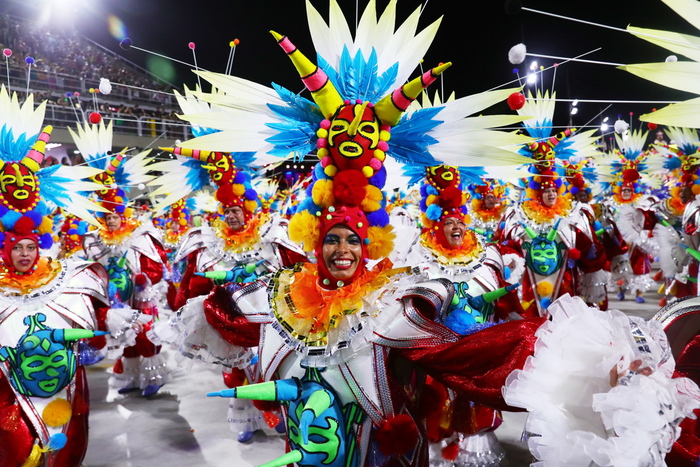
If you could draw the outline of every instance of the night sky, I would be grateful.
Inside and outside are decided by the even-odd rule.
[[[268,32],[272,29],[287,35],[310,59],[315,56],[306,24],[304,0],[199,0],[186,2],[169,0],[94,0],[79,7],[69,18],[80,33],[138,64],[148,67],[152,56],[139,50],[120,50],[117,40],[108,33],[108,14],[114,15],[124,25],[124,32],[136,46],[191,63],[194,59],[187,43],[195,42],[198,66],[212,71],[223,72],[229,55],[229,42],[235,38],[241,41],[236,49],[233,74],[265,84],[275,82],[298,92],[302,86],[294,68]],[[518,14],[508,14],[502,1],[484,0],[477,2],[446,0],[429,0],[421,18],[421,29],[444,14],[443,22],[424,63],[425,68],[446,61],[454,62],[440,83],[446,94],[454,90],[459,97],[497,87],[516,78],[507,56],[509,49],[517,43],[525,43],[529,52],[564,57],[573,57],[601,47],[599,51],[584,58],[621,64],[663,61],[670,52],[627,34],[523,11]],[[573,99],[669,101],[686,99],[691,96],[643,80],[611,66],[569,63],[558,67],[555,87],[558,98]],[[700,34],[659,0],[621,0],[577,2],[557,2],[549,0],[524,0],[525,7],[621,28],[629,25]],[[598,126],[605,115],[613,122],[619,115],[629,121],[629,112],[638,115],[665,106],[661,104],[616,104],[590,124]],[[579,103],[579,112],[570,122],[580,128],[606,107],[606,103]],[[169,79],[171,83],[193,85],[196,81],[188,67],[174,64],[175,74]],[[398,0],[398,15],[400,21],[422,3],[417,0]],[[555,125],[569,124],[569,103],[557,105]],[[547,67],[560,60],[529,58],[518,67],[522,77],[532,59]],[[26,12],[27,4],[14,1],[4,2],[4,8],[18,14]],[[348,18],[355,19],[355,1],[338,0]],[[327,18],[328,1],[312,0],[315,7]],[[544,74],[544,88],[551,88],[553,74],[550,70]],[[511,113],[504,104],[489,111]],[[381,0],[377,4],[381,12],[388,1]]]

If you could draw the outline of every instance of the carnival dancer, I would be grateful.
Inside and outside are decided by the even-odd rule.
[[[525,129],[536,141],[523,147],[520,152],[531,157],[530,176],[525,193],[527,197],[520,204],[509,209],[504,216],[501,228],[497,234],[500,242],[520,252],[526,263],[526,273],[523,282],[521,298],[525,312],[547,316],[547,308],[552,301],[563,294],[576,294],[578,274],[577,262],[589,262],[588,273],[600,270],[604,265],[604,253],[587,222],[581,220],[578,214],[572,215],[572,203],[570,198],[564,196],[565,186],[557,171],[557,159],[566,160],[591,156],[597,153],[593,130],[578,132],[574,129],[567,129],[555,135],[551,135],[555,98],[555,93],[549,100],[549,91],[540,97],[539,91],[536,99],[531,95],[518,113],[534,117],[523,122]]]
[[[493,235],[498,229],[500,222],[509,206],[508,191],[508,183],[494,179],[482,179],[481,183],[469,183],[468,190],[471,198],[470,209],[472,219],[471,228],[488,241],[493,241]]]
[[[340,439],[340,445],[327,452],[338,463],[357,465],[384,464],[391,456],[416,465],[427,465],[427,448],[422,433],[422,424],[402,384],[388,365],[394,338],[399,347],[421,345],[444,333],[447,339],[459,339],[458,335],[439,323],[447,317],[446,300],[451,300],[455,288],[447,281],[416,289],[417,296],[431,297],[423,319],[409,290],[425,277],[406,268],[393,269],[386,257],[392,252],[393,237],[382,191],[387,174],[383,162],[387,154],[400,154],[411,145],[401,143],[402,137],[415,137],[401,131],[401,114],[412,100],[450,64],[435,68],[391,93],[388,86],[395,81],[402,84],[408,73],[390,81],[378,80],[365,91],[350,87],[351,75],[338,76],[337,84],[325,79],[326,74],[305,58],[286,37],[274,34],[303,76],[316,76],[320,79],[305,80],[317,105],[303,101],[303,105],[318,109],[325,119],[305,123],[317,132],[320,164],[315,167],[308,199],[302,202],[290,222],[290,236],[318,258],[317,264],[302,264],[249,285],[228,285],[237,298],[234,305],[243,311],[249,322],[265,324],[259,352],[260,374],[264,380],[282,378],[275,385],[295,384],[288,377],[296,376],[304,387],[319,389],[312,398],[331,403],[333,429],[326,434]],[[465,120],[465,110],[474,108],[467,99],[412,114],[413,123],[444,110],[449,123],[457,128],[472,123]],[[287,411],[288,437],[293,448],[307,443],[300,438],[298,404],[303,402],[294,396]],[[217,288],[200,306],[217,311],[218,317],[230,299]],[[311,448],[290,453],[303,465],[320,465],[320,456],[311,453]],[[516,154],[494,146],[489,149],[500,160],[522,161]],[[405,52],[422,44],[418,41],[405,42],[397,36],[383,46],[397,45]],[[490,94],[485,93],[479,98],[505,100],[511,90]],[[368,60],[395,61],[397,56],[383,56],[380,48]],[[403,327],[409,315],[420,322],[413,331]],[[422,161],[440,162],[427,149],[421,152]],[[359,67],[347,73],[374,73],[374,67]],[[230,392],[237,394],[258,390],[256,386],[245,386]],[[392,4],[384,15],[387,21],[396,6]],[[372,375],[369,368],[381,368],[379,377]],[[292,106],[279,115],[297,114]],[[275,318],[272,322],[269,311],[270,301]],[[367,10],[364,21],[374,21]],[[270,297],[264,284],[270,280]],[[320,402],[319,413],[328,413]],[[408,452],[417,446],[416,450],[409,460]],[[429,146],[429,136],[420,135]],[[396,150],[387,141],[397,141]],[[479,157],[465,157],[472,162]],[[409,435],[402,439],[402,429]],[[377,266],[367,268],[375,260]],[[507,146],[502,138],[498,143]]]
[[[654,145],[656,153],[650,156],[650,165],[655,162],[659,170],[664,170],[668,179],[667,183],[670,196],[659,204],[657,211],[659,221],[653,233],[659,240],[659,263],[665,279],[662,306],[673,300],[697,294],[698,260],[691,254],[700,247],[700,243],[696,237],[698,221],[698,204],[695,199],[700,190],[700,183],[697,173],[700,162],[697,130],[670,127],[667,131],[675,143],[671,145]]]
[[[0,323],[0,412],[3,423],[0,432],[0,457],[3,465],[33,467],[64,467],[80,465],[87,450],[89,399],[86,376],[78,348],[79,340],[103,335],[104,315],[108,306],[106,273],[100,265],[93,262],[57,260],[45,255],[53,243],[50,203],[92,223],[97,223],[88,210],[102,210],[80,194],[98,189],[99,185],[80,180],[98,172],[91,168],[56,165],[40,169],[52,127],[41,128],[46,103],[42,103],[35,110],[32,95],[20,107],[16,94],[10,97],[4,87],[0,91],[0,160],[0,222],[1,226]]]
[[[566,196],[573,200],[573,208],[570,216],[577,230],[587,235],[592,242],[593,254],[598,257],[597,261],[577,261],[578,275],[576,294],[584,299],[589,306],[595,306],[602,310],[607,310],[608,304],[607,289],[610,273],[606,268],[609,264],[605,243],[608,239],[604,237],[605,231],[603,225],[598,219],[600,213],[596,213],[595,208],[590,202],[593,198],[592,188],[597,180],[595,168],[590,166],[592,161],[585,159],[579,162],[567,161],[562,161],[564,171],[566,187]]]
[[[127,158],[124,153],[112,154],[112,121],[107,127],[101,121],[99,125],[77,126],[77,133],[70,129],[73,139],[89,165],[102,171],[91,179],[104,187],[96,193],[104,212],[98,214],[99,228],[88,231],[83,238],[83,248],[88,259],[101,263],[109,274],[110,282],[116,288],[117,296],[112,300],[113,309],[121,311],[125,330],[131,324],[136,329],[136,333],[120,333],[118,341],[110,341],[115,350],[125,345],[113,368],[114,373],[110,382],[121,394],[139,390],[145,398],[156,394],[169,377],[164,356],[160,354],[161,347],[153,343],[147,335],[158,316],[159,295],[153,286],[162,280],[165,260],[165,253],[154,226],[149,222],[143,223],[137,219],[125,190],[139,185],[143,188],[144,184],[152,179],[147,166],[150,162],[148,150]],[[127,309],[119,308],[126,303]]]
[[[615,150],[613,154],[597,159],[599,170],[613,177],[613,182],[609,184],[613,200],[618,206],[616,224],[629,249],[628,256],[632,274],[626,282],[619,286],[618,299],[624,300],[626,291],[634,293],[637,303],[644,303],[643,293],[655,284],[649,274],[651,270],[651,260],[658,255],[659,247],[658,241],[653,232],[658,221],[655,210],[655,199],[644,193],[645,188],[641,178],[647,170],[644,148],[647,133],[631,130],[623,137],[616,133],[615,138],[619,149]]]
[[[396,265],[410,265],[424,272],[430,279],[447,280],[453,284],[456,291],[444,324],[459,335],[467,335],[496,322],[521,318],[522,309],[515,289],[524,271],[524,260],[514,253],[503,254],[496,243],[488,243],[486,231],[490,226],[494,231],[499,219],[487,225],[481,222],[482,234],[468,227],[474,224],[467,208],[468,200],[467,181],[474,178],[468,169],[446,166],[427,167],[406,167],[405,172],[410,177],[409,184],[421,180],[420,193],[422,197],[420,203],[422,232],[414,242],[406,258],[394,261]],[[426,433],[431,445],[431,465],[498,465],[505,455],[493,431],[503,422],[499,412],[450,393],[446,388],[429,378],[423,400],[434,399],[424,407],[433,407],[426,419]],[[474,297],[489,297],[481,302]]]

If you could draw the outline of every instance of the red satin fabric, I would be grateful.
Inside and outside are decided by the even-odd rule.
[[[16,404],[16,398],[9,382],[4,377],[0,377],[0,464],[4,467],[19,467],[25,462],[31,451],[34,441],[37,437],[35,431],[22,411]],[[88,435],[89,395],[85,372],[83,366],[78,366],[75,378],[76,388],[72,405],[73,413],[68,430],[66,434],[68,439],[66,446],[55,455],[51,457],[48,467],[73,467],[81,465],[87,449]]]
[[[161,260],[159,263],[144,255],[140,255],[140,264],[141,272],[147,275],[148,277],[154,285],[160,282],[163,277],[163,265],[167,263],[167,259],[165,251],[158,241],[152,240],[153,243],[160,256]]]
[[[682,432],[680,437],[674,445],[671,451],[666,457],[666,461],[667,465],[675,467],[697,467],[700,459],[700,426],[697,419],[694,420],[686,418],[681,424]],[[700,335],[696,335],[687,345],[677,360],[674,377],[687,377],[700,385]],[[700,417],[700,408],[694,411],[696,417]]]
[[[190,298],[208,294],[213,289],[213,281],[204,277],[195,275],[197,260],[199,254],[199,250],[190,254],[187,258],[187,264],[174,302],[174,306],[173,310],[177,310],[183,306]]]
[[[507,377],[512,371],[522,368],[527,357],[533,354],[536,340],[535,333],[539,326],[545,322],[546,318],[531,318],[508,322],[487,328],[453,343],[447,343],[429,348],[401,350],[403,356],[419,365],[431,376],[470,400],[494,409],[514,411],[520,410],[505,405],[501,390]]]
[[[645,275],[651,273],[651,266],[650,255],[643,252],[638,248],[633,248],[629,259],[633,274],[636,275]]]
[[[204,301],[203,305],[205,317],[208,323],[217,330],[221,337],[231,344],[243,347],[253,347],[259,345],[260,333],[260,324],[250,323],[240,312],[231,299],[231,295],[224,287],[216,286]]]
[[[298,263],[308,262],[308,258],[301,254],[291,250],[279,244],[278,249],[281,259],[283,267],[288,268],[293,266]]]

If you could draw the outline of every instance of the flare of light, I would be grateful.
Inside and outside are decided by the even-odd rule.
[[[609,128],[609,125],[607,123],[603,123],[601,126],[601,131],[603,132],[607,132]]]
[[[124,38],[128,37],[128,32],[126,27],[119,17],[113,15],[109,15],[107,19],[108,21],[108,26],[110,33],[113,37],[119,41],[123,40]]]
[[[527,83],[530,84],[535,84],[537,80],[537,78],[535,74],[529,74],[527,77]]]
[[[571,115],[576,115],[578,111],[578,108],[577,107],[573,107],[571,111]]]

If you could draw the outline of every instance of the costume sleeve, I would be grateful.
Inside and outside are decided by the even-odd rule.
[[[513,371],[523,367],[527,358],[534,353],[535,331],[547,320],[544,318],[533,318],[507,322],[490,327],[456,341],[421,348],[401,350],[403,356],[422,368],[432,377],[458,393],[463,394],[470,400],[496,409],[507,410],[519,410],[506,405],[501,392],[507,377]]]
[[[164,263],[156,261],[142,254],[141,253],[139,260],[141,272],[147,276],[150,280],[152,284],[157,284],[162,280],[163,276],[163,265]]]
[[[251,323],[243,316],[231,297],[231,295],[223,286],[216,286],[209,295],[203,302],[203,307],[206,320],[221,336],[225,340],[231,344],[246,348],[258,346],[260,337],[260,324],[256,323]]]
[[[198,256],[198,251],[190,253],[187,259],[187,264],[174,302],[175,310],[179,309],[191,298],[202,295],[208,294],[213,289],[213,282],[207,278],[195,275]]]
[[[582,273],[592,273],[604,269],[607,257],[606,258],[605,249],[602,243],[597,240],[595,233],[591,231],[592,238],[587,234],[575,227],[575,233],[576,237],[575,241],[576,249],[579,250],[580,254],[577,264]]]

